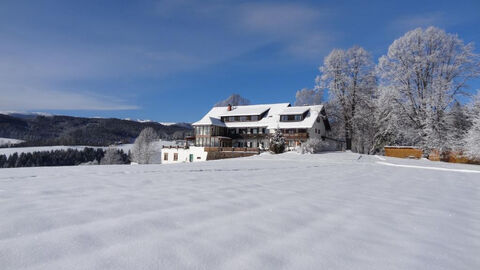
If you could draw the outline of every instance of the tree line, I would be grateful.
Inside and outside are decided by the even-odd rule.
[[[425,29],[419,28],[408,32],[390,45],[387,54],[379,58],[378,63],[374,63],[371,54],[362,47],[355,46],[346,50],[333,49],[319,68],[320,74],[316,77],[314,89],[300,89],[296,94],[296,105],[326,104],[327,110],[332,126],[332,135],[345,141],[347,148],[360,153],[380,153],[386,145],[420,146],[426,154],[433,150],[463,152],[472,157],[480,158],[480,92],[475,97],[468,89],[468,82],[480,76],[480,56],[475,53],[473,43],[466,44],[456,35],[435,27]],[[322,96],[328,90],[328,100],[324,101]]]
[[[130,157],[123,150],[110,148],[111,149],[104,150],[100,148],[96,149],[87,147],[82,150],[73,149],[45,151],[40,151],[25,153],[18,153],[16,152],[8,156],[4,155],[0,155],[0,168],[34,167],[41,166],[67,166],[87,164],[91,165],[94,164],[130,164]]]

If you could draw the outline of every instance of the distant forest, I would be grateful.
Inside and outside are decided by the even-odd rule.
[[[110,119],[100,118],[88,118],[65,116],[40,116],[10,115],[0,114],[0,137],[20,139],[26,142],[15,145],[15,147],[36,146],[73,145],[106,146],[114,144],[128,143],[132,143],[142,130],[148,127],[153,128],[162,139],[181,139],[193,133],[191,126],[189,124],[169,125],[164,125],[154,122],[141,122],[111,118]]]
[[[121,150],[115,150],[118,157],[116,163],[105,163],[103,162],[106,151],[100,148],[96,149],[87,147],[82,150],[71,149],[63,150],[41,151],[30,153],[20,153],[22,154],[15,153],[8,156],[4,155],[0,155],[0,168],[34,167],[43,166],[69,166],[85,164],[128,164],[130,163],[130,157]]]

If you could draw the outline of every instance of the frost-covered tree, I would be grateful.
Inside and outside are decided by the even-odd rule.
[[[141,164],[147,164],[151,163],[152,159],[155,154],[156,149],[155,148],[155,142],[159,139],[158,135],[154,129],[149,127],[142,130],[138,137],[136,139],[133,146],[131,153],[132,161]]]
[[[276,153],[274,154],[283,153],[285,150],[285,140],[279,128],[277,128],[274,133],[270,140],[269,148],[271,152]]]
[[[467,134],[466,134],[464,147],[465,149],[465,153],[469,156],[476,159],[480,160],[480,116],[476,115],[473,120],[472,125]]]
[[[386,55],[379,58],[378,73],[381,77],[381,85],[393,88],[398,94],[394,100],[401,121],[398,122],[403,130],[409,130],[403,134],[409,136],[406,141],[413,141],[427,149],[437,148],[444,149],[448,140],[450,128],[447,122],[447,112],[457,96],[462,94],[468,80],[480,76],[480,67],[478,55],[473,52],[473,44],[465,44],[457,35],[449,34],[438,28],[430,27],[424,30],[420,28],[411,31],[393,42]]]
[[[401,114],[395,105],[395,101],[398,97],[397,91],[391,87],[379,87],[376,95],[373,101],[374,105],[374,109],[372,125],[374,131],[372,148],[369,153],[375,153],[383,151],[385,145],[402,145],[404,137],[408,136],[404,134],[407,130],[400,128]]]
[[[474,100],[471,112],[471,116],[472,120],[471,126],[465,136],[464,141],[464,145],[465,153],[471,158],[475,159],[480,160],[480,89],[477,95]]]
[[[110,165],[121,164],[125,164],[122,155],[117,149],[113,148],[108,148],[105,152],[104,156],[103,157],[100,162],[101,165]]]
[[[374,70],[374,65],[368,52],[365,49],[355,46],[345,51],[346,50],[334,49],[325,59],[323,65],[319,68],[321,75],[316,77],[316,87],[322,89],[328,89],[329,93],[329,102],[332,103],[332,108],[338,109],[338,112],[333,112],[339,115],[337,124],[343,125],[343,133],[348,149],[352,149],[352,138],[358,136],[359,140],[353,141],[362,144],[361,137],[366,135],[364,134],[367,121],[363,118],[371,115],[372,106],[371,102],[376,86],[376,80]],[[364,149],[363,144],[360,148]]]
[[[317,105],[322,103],[323,94],[323,90],[321,89],[312,89],[304,88],[296,92],[296,100],[294,104],[295,106],[310,105]]]
[[[447,145],[454,150],[461,151],[463,147],[463,139],[465,136],[471,125],[471,119],[469,115],[468,109],[457,101],[455,101],[452,106],[446,117],[446,121],[448,125],[449,132]]]

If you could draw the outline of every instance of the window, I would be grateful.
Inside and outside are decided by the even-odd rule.
[[[251,133],[254,134],[258,134],[258,129],[257,128],[253,128]]]
[[[251,121],[258,121],[258,116],[254,115],[255,116],[251,116]]]
[[[229,118],[228,116],[228,121],[233,122],[235,121],[235,117],[234,116],[230,116]]]
[[[240,121],[243,122],[247,121],[247,116],[240,116]]]
[[[286,115],[282,115],[281,117],[281,121],[288,121],[288,116]]]
[[[302,116],[300,115],[295,115],[295,121],[301,121],[302,120]]]
[[[168,153],[164,153],[164,160],[167,161],[168,159]]]
[[[178,153],[174,153],[174,161],[178,161]]]

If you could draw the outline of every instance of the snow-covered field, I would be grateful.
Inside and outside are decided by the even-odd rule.
[[[345,153],[310,155],[288,154],[270,155],[188,164],[131,166],[125,165],[75,167],[0,169],[0,269],[375,269],[480,269],[480,166],[459,165],[419,160],[405,160]]]

